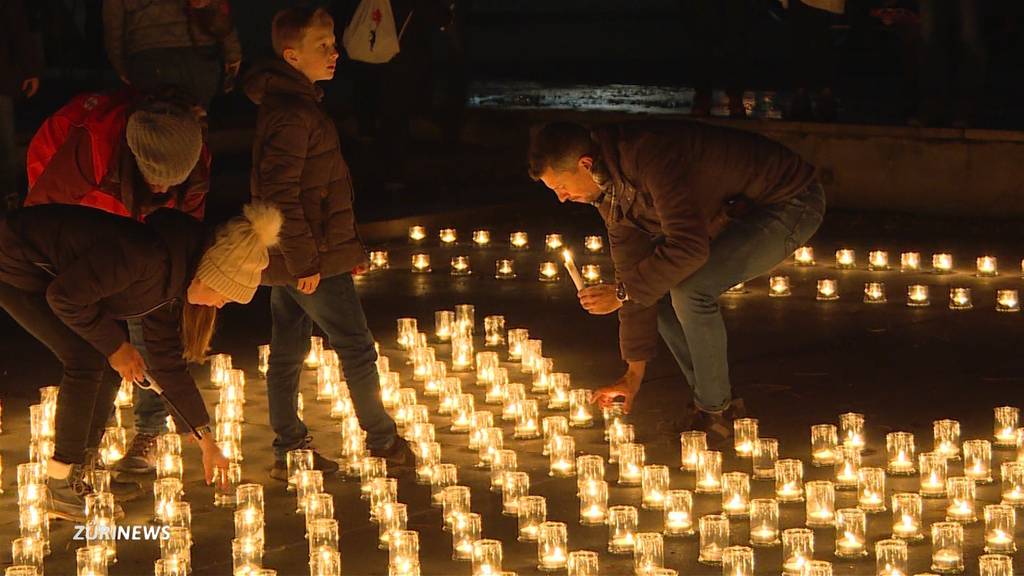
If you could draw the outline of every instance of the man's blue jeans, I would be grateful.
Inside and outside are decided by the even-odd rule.
[[[356,413],[362,427],[367,433],[366,446],[372,450],[388,449],[396,437],[396,425],[382,404],[376,362],[377,358],[373,336],[368,327],[351,275],[347,273],[322,279],[314,293],[307,295],[290,286],[273,286],[271,292],[272,334],[267,381],[270,423],[276,435],[273,445],[276,459],[283,461],[288,451],[302,447],[307,442],[308,430],[296,412],[300,376],[309,347],[314,322],[325,332],[329,346],[338,353]]]
[[[658,330],[693,390],[696,407],[706,411],[718,411],[727,407],[732,399],[728,368],[726,331],[718,303],[719,296],[731,287],[769,272],[788,257],[815,233],[822,221],[825,210],[825,194],[820,184],[814,181],[802,194],[783,202],[758,208],[731,223],[712,243],[708,260],[700,269],[674,287],[659,301]]]
[[[133,410],[135,417],[135,429],[136,433],[157,435],[166,432],[166,418],[168,414],[162,400],[156,393],[146,389],[135,387],[134,394]],[[131,319],[127,321],[130,343],[140,352],[148,366],[150,361],[143,334],[141,319]]]

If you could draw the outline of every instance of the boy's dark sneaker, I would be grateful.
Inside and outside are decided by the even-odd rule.
[[[155,471],[156,457],[155,453],[158,434],[137,433],[130,443],[126,455],[112,467],[115,471],[132,474],[147,474]]]
[[[328,477],[337,473],[339,469],[339,464],[335,461],[325,457],[315,450],[313,450],[313,469],[322,471],[324,476]],[[271,478],[281,481],[288,482],[288,475],[287,464],[285,460],[275,460],[270,470],[270,474]],[[307,446],[306,449],[312,449]]]

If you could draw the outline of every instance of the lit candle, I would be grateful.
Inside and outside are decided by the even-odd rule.
[[[666,536],[685,536],[693,534],[693,496],[689,490],[670,490],[666,492],[664,511],[664,532]]]
[[[528,248],[528,236],[526,232],[518,231],[510,234],[510,238],[509,242],[513,249],[524,249]]]
[[[752,457],[753,478],[760,480],[775,480],[776,462],[778,458],[778,440],[773,438],[758,438],[754,446]]]
[[[975,505],[975,496],[976,490],[975,483],[970,477],[952,477],[947,479],[948,504],[946,510],[946,521],[957,522],[966,524],[976,522]]]
[[[782,540],[783,576],[804,576],[804,567],[813,556],[814,546],[814,534],[812,530],[804,528],[791,528],[783,531]]]
[[[680,469],[684,471],[695,471],[697,467],[699,453],[707,449],[707,444],[706,433],[702,431],[689,431],[680,433],[680,447],[681,451],[680,460],[681,462]]]
[[[389,541],[389,566],[388,570],[389,576],[418,576],[420,572],[419,545],[418,532],[410,530],[401,530],[392,534]],[[499,567],[500,565],[500,542],[499,544]]]
[[[740,418],[733,421],[734,433],[734,449],[737,456],[743,458],[752,456],[758,437],[758,420],[751,418]]]
[[[543,282],[554,282],[559,280],[559,271],[556,262],[546,261],[540,264],[538,271],[538,279]]]
[[[903,432],[894,432],[886,435],[886,439],[888,463],[888,472],[893,475],[911,475],[916,473],[915,466],[916,455],[914,437],[913,433]]]
[[[582,266],[582,273],[584,284],[589,286],[601,283],[601,268],[599,264],[586,264]]]
[[[881,468],[864,467],[860,469],[859,473],[858,488],[858,507],[866,512],[872,513],[881,512],[886,510],[885,499],[885,470]]]
[[[731,576],[754,576],[754,551],[750,548],[742,546],[729,546],[722,550],[722,573]]]
[[[533,399],[524,399],[519,402],[519,410],[516,416],[516,422],[514,430],[514,437],[517,439],[530,439],[540,437],[539,420],[539,408],[537,400]]]
[[[580,506],[580,524],[586,526],[605,525],[608,511],[608,483],[602,480],[590,480],[581,488],[579,496]]]
[[[458,468],[453,464],[436,464],[431,477],[431,506],[437,508],[443,508],[443,501],[444,491],[447,487],[456,485],[458,481]]]
[[[646,510],[660,510],[664,508],[670,480],[669,471],[668,467],[663,465],[644,465],[641,474],[642,496],[642,508]]]
[[[881,282],[870,282],[865,284],[864,291],[864,302],[871,304],[886,303],[885,283]]]
[[[892,537],[909,541],[917,541],[923,539],[921,531],[921,518],[923,506],[921,496],[914,493],[898,493],[893,495],[892,501],[893,507],[893,520]]]
[[[899,539],[889,539],[876,542],[875,546],[876,566],[876,571],[879,576],[906,576],[908,573],[908,549],[907,542]]]
[[[412,272],[417,273],[427,273],[431,271],[430,255],[425,253],[416,253],[412,255],[411,260]]]
[[[562,235],[557,233],[552,233],[545,236],[545,244],[547,251],[551,252],[556,251],[562,248],[563,242]]]
[[[1024,507],[1024,463],[1013,461],[1001,463],[1001,476],[1002,480],[1001,491],[1003,504],[1019,507]]]
[[[472,559],[473,542],[480,539],[482,527],[480,514],[474,513],[469,513],[461,517],[459,522],[454,525],[452,534],[453,546],[453,554],[452,559],[457,560],[468,561]]]
[[[831,466],[835,463],[838,440],[838,433],[836,425],[826,424],[811,426],[811,438],[812,464],[817,467]]]
[[[565,523],[559,522],[544,522],[539,526],[538,535],[538,569],[544,572],[559,571],[565,569],[567,560],[567,527]]]
[[[1012,576],[1013,572],[1013,558],[1007,555],[995,554],[984,554],[979,557],[979,576]]]
[[[947,466],[947,459],[943,454],[936,452],[919,454],[920,494],[924,497],[938,498],[946,496]]]
[[[963,443],[964,475],[973,480],[978,484],[987,484],[992,482],[991,467],[991,443],[986,440],[968,440]]]
[[[864,431],[865,419],[864,415],[859,413],[849,412],[840,415],[840,424],[843,445],[850,445],[855,447],[859,450],[863,450],[866,443]]]
[[[853,490],[857,488],[861,457],[859,449],[852,445],[842,445],[839,451],[840,457],[836,462],[835,469],[835,481],[836,489],[841,490]]]
[[[642,471],[645,461],[645,448],[643,444],[629,443],[624,443],[619,446],[617,458],[619,465],[619,473],[618,484],[622,486],[635,486],[641,483],[642,475]]]
[[[851,249],[839,249],[836,253],[836,267],[840,269],[852,269],[856,267],[855,251]]]
[[[932,257],[933,272],[937,274],[942,274],[952,272],[953,268],[953,255],[946,253],[935,253]]]
[[[369,253],[370,270],[372,271],[388,269],[389,265],[389,259],[388,252],[384,250],[376,250]]]
[[[454,276],[464,276],[472,274],[469,256],[455,256],[451,258],[451,270],[450,274]]]
[[[546,498],[542,496],[534,496],[526,495],[519,498],[517,507],[518,521],[518,541],[523,542],[536,542],[538,539],[539,528],[542,523],[546,521],[547,508],[546,505]]]
[[[258,346],[258,371],[261,377],[265,379],[269,369],[270,346],[266,344]]]
[[[1010,406],[1002,406],[994,408],[994,430],[995,446],[1002,448],[1015,448],[1017,443],[1016,431],[1019,426],[1020,420],[1020,409]]]
[[[1015,512],[1013,507],[1008,505],[989,505],[984,508],[985,526],[985,552],[993,554],[1012,554],[1016,552],[1016,547],[1014,537],[1016,531]]]
[[[497,576],[503,574],[502,569],[502,560],[503,554],[501,541],[490,539],[481,539],[473,542],[472,565],[472,576]]]
[[[489,315],[484,317],[485,341],[485,346],[491,347],[505,344],[505,317],[501,315]]]
[[[956,460],[960,460],[960,423],[955,420],[937,420],[933,422],[934,451],[947,459]]]
[[[491,238],[491,234],[489,230],[485,229],[479,229],[473,231],[472,237],[473,241],[476,245],[481,247],[489,245]]]
[[[514,267],[514,260],[508,259],[497,259],[495,266],[495,278],[499,280],[505,280],[514,279],[516,275]]]
[[[457,231],[452,228],[444,228],[439,231],[439,238],[441,243],[445,245],[452,245],[456,243],[457,239]]]
[[[586,428],[592,426],[593,422],[593,416],[591,410],[591,391],[588,389],[573,389],[569,391],[569,422],[571,427],[578,428]]]
[[[418,225],[414,225],[409,228],[408,233],[408,237],[410,242],[414,244],[422,242],[427,236],[426,227]]]
[[[963,572],[963,526],[954,522],[939,522],[932,525],[932,570],[941,573],[958,573]]]
[[[530,482],[527,472],[509,471],[505,475],[502,491],[503,514],[510,516],[518,516],[518,501],[520,497],[528,495]]]
[[[1018,290],[1014,289],[1002,289],[997,290],[996,297],[997,303],[996,310],[1000,312],[1016,312],[1020,311],[1019,294]]]
[[[749,504],[750,488],[749,475],[742,472],[729,472],[722,475],[722,510],[730,517],[747,517],[749,514]]]
[[[576,472],[575,467],[575,441],[572,436],[564,435],[557,435],[552,438],[549,465],[549,476],[565,478],[574,476]]]
[[[877,250],[869,252],[869,264],[868,269],[874,271],[884,271],[889,269],[889,257],[887,251]]]
[[[585,550],[579,551],[573,551],[569,553],[567,563],[567,572],[568,576],[599,576],[599,557],[596,552]]]
[[[781,502],[786,503],[803,501],[804,497],[803,476],[803,462],[798,459],[781,459],[776,462],[775,466],[776,498]]]
[[[818,280],[817,285],[817,294],[816,299],[820,301],[829,301],[839,299],[838,284],[835,279],[827,278]]]
[[[808,246],[801,246],[803,247],[798,247],[794,253],[794,259],[797,266],[813,266],[815,263],[813,247]]]
[[[786,297],[791,295],[789,276],[773,276],[769,278],[769,297]]]
[[[700,494],[716,494],[721,492],[722,488],[722,453],[717,451],[704,450],[699,452],[696,470],[696,492]]]
[[[925,285],[915,284],[907,286],[907,306],[914,307],[922,307],[929,306],[930,302],[929,297],[929,287]]]
[[[442,518],[444,531],[451,532],[454,524],[463,516],[471,511],[471,495],[470,488],[466,486],[455,485],[446,487],[442,492]]]
[[[609,511],[608,525],[609,529],[608,552],[617,555],[633,554],[638,520],[637,508],[630,506],[612,506]]]
[[[901,254],[901,272],[907,273],[919,271],[921,266],[921,256],[919,252],[905,252]]]
[[[757,547],[771,547],[779,544],[779,503],[773,499],[753,499],[750,503],[750,545]]]
[[[396,532],[407,529],[408,514],[407,505],[403,503],[393,502],[387,502],[381,505],[381,511],[378,520],[378,548],[383,549],[387,549],[391,538]]]
[[[468,371],[473,365],[474,360],[473,341],[472,336],[453,336],[451,340],[452,346],[452,356],[451,369],[454,371]]]
[[[729,544],[729,520],[726,516],[709,514],[699,518],[699,528],[700,538],[698,563],[709,565],[717,565],[721,563],[723,551]]]
[[[834,485],[828,481],[810,481],[805,484],[806,498],[806,524],[810,527],[830,527],[834,525],[835,515],[835,494]]]
[[[589,252],[594,253],[599,253],[603,251],[604,247],[603,237],[595,235],[589,235],[585,237],[584,242],[585,249]]]
[[[993,256],[980,256],[976,261],[977,275],[981,277],[990,277],[997,276],[998,274],[997,258]]]
[[[866,556],[867,552],[865,541],[866,533],[866,517],[864,511],[854,508],[844,508],[836,511],[836,532],[835,553],[838,558],[851,559]]]
[[[963,287],[955,287],[950,288],[949,307],[952,310],[967,310],[973,308],[971,292],[971,288]]]

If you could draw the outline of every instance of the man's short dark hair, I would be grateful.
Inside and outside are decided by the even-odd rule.
[[[556,171],[574,170],[580,158],[586,156],[594,156],[596,152],[596,143],[591,139],[589,129],[579,124],[568,122],[556,122],[544,126],[535,132],[531,139],[528,155],[530,177],[536,181],[549,169]]]
[[[272,46],[274,51],[278,56],[282,56],[285,49],[290,48],[296,49],[300,46],[305,35],[308,30],[317,26],[328,26],[333,27],[333,20],[329,12],[321,6],[314,4],[282,9],[275,14],[272,23]]]

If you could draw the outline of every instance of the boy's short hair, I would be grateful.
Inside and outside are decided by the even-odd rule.
[[[333,19],[326,9],[321,6],[312,5],[287,8],[279,11],[275,15],[272,22],[272,45],[274,52],[279,56],[283,56],[284,49],[291,48],[297,48],[301,43],[305,34],[309,29],[319,26],[333,26]]]

